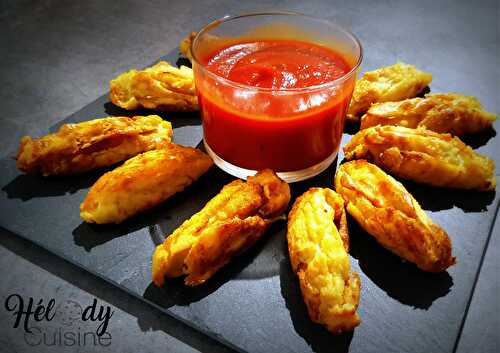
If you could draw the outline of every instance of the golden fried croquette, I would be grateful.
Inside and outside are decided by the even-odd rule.
[[[418,70],[415,66],[399,62],[391,66],[383,67],[373,71],[367,72],[356,82],[353,94],[348,111],[347,118],[350,121],[358,121],[360,116],[368,110],[372,104],[376,103],[401,100],[414,97],[420,93],[424,88],[428,86],[432,79],[432,74]]]
[[[182,55],[191,61],[192,61],[191,46],[192,42],[197,34],[197,32],[191,32],[191,33],[181,40],[179,44],[179,48]]]
[[[154,109],[164,111],[194,111],[198,110],[198,104],[195,89],[194,78],[192,69],[185,66],[177,68],[164,61],[161,61],[153,66],[143,70],[131,70],[120,75],[110,82],[110,99],[112,103],[127,110],[133,110],[143,107],[149,109]]]
[[[455,263],[455,259],[452,255],[452,245],[447,233],[430,219],[410,193],[398,182],[378,167],[364,160],[357,160],[343,164],[339,167],[335,177],[335,187],[337,191],[344,199],[348,213],[360,224],[363,229],[376,238],[381,245],[404,259],[416,264],[418,268],[430,272],[439,272],[444,270]]]
[[[396,125],[411,128],[422,128],[441,133],[450,133],[454,135],[461,135],[465,134],[476,133],[487,128],[491,128],[493,123],[496,119],[496,115],[483,110],[481,104],[475,97],[462,95],[457,93],[445,93],[441,94],[428,94],[423,98],[416,98],[408,99],[398,102],[390,102],[374,104],[361,119],[361,129],[379,125]]]
[[[220,193],[213,198],[197,213],[187,220],[170,235],[166,238],[165,242],[157,247],[153,255],[152,274],[153,282],[158,286],[162,286],[164,282],[164,277],[175,277],[186,275],[185,284],[191,286],[199,285],[211,277],[216,271],[229,262],[231,258],[251,247],[263,234],[271,224],[282,216],[288,205],[290,198],[290,190],[288,184],[279,179],[273,171],[268,169],[258,172],[254,177],[249,177],[246,182],[239,180],[234,181],[224,186]]]
[[[347,160],[356,159],[367,159],[389,172],[399,177],[435,186],[464,189],[494,190],[496,185],[494,161],[487,157],[477,153],[459,139],[448,134],[441,134],[422,129],[412,129],[399,126],[377,126],[359,131],[344,147],[344,153]]]
[[[361,322],[356,310],[359,303],[360,291],[360,279],[358,274],[350,271],[350,265],[348,253],[349,243],[344,203],[341,197],[331,189],[325,188],[311,188],[296,200],[289,215],[287,236],[289,253],[293,271],[298,275],[302,294],[312,321],[325,325],[330,332],[337,333],[352,330]]]
[[[90,223],[118,223],[138,213],[148,209],[164,201],[171,196],[184,189],[195,181],[211,167],[213,163],[210,157],[198,149],[172,144],[168,144],[162,148],[146,152],[131,158],[122,165],[100,177],[90,190],[80,207],[80,215],[83,220]]]
[[[60,174],[72,174],[114,164],[148,150],[155,149],[162,145],[171,141],[173,132],[171,124],[155,114],[147,116],[121,117],[112,117],[99,119],[73,124],[63,124],[57,132],[36,139],[26,136],[22,137],[17,157],[17,166],[21,171],[31,173],[40,173],[45,176]]]

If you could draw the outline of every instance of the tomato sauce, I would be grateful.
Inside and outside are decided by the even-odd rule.
[[[260,40],[235,43],[215,50],[199,60],[211,74],[198,74],[195,67],[196,82],[203,123],[205,141],[219,157],[239,167],[256,170],[270,168],[282,172],[305,169],[323,161],[338,150],[343,128],[345,115],[354,84],[354,78],[334,85],[328,83],[347,74],[352,68],[341,54],[329,48],[315,44],[292,40]]]

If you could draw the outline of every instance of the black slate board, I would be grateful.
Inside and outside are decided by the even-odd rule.
[[[301,298],[298,282],[291,270],[287,254],[285,222],[276,224],[254,248],[222,270],[207,283],[196,288],[184,288],[181,279],[168,281],[164,288],[155,288],[150,279],[151,255],[155,247],[184,220],[197,211],[229,181],[234,179],[215,167],[188,189],[155,208],[120,225],[98,226],[81,223],[78,208],[89,188],[105,170],[96,171],[73,177],[44,178],[19,174],[12,159],[0,160],[0,226],[25,238],[78,265],[238,350],[256,352],[345,352],[452,352],[457,339],[498,205],[496,192],[484,193],[437,189],[408,182],[403,182],[434,220],[445,228],[452,238],[457,264],[443,274],[427,274],[406,263],[382,248],[350,219],[351,252],[353,269],[361,274],[362,290],[359,311],[363,323],[351,334],[334,337],[320,326],[311,323]],[[200,146],[202,132],[198,114],[159,114],[174,124],[174,142],[192,146]],[[61,123],[81,121],[109,115],[133,115],[114,106],[103,96],[49,130],[54,132]],[[331,167],[315,178],[292,186],[293,196],[297,196],[311,186],[330,186],[336,166],[342,159],[341,154]],[[482,152],[499,160],[497,155],[500,145],[493,130],[468,141]],[[347,127],[343,144],[356,132],[356,127]]]

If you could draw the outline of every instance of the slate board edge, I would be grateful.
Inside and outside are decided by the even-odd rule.
[[[471,305],[477,285],[483,265],[484,261],[491,239],[493,235],[493,231],[497,222],[499,210],[500,210],[500,202],[497,202],[496,206],[496,210],[494,211],[492,220],[485,244],[482,250],[481,256],[479,262],[478,267],[474,276],[474,280],[469,294],[464,312],[454,344],[452,352],[455,353],[458,348],[462,334],[470,309]]]

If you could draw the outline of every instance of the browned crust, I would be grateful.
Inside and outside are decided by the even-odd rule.
[[[185,284],[192,286],[201,284],[211,277],[217,270],[229,262],[233,257],[251,247],[264,233],[270,224],[280,218],[287,207],[290,200],[290,190],[288,185],[278,177],[272,170],[267,169],[257,173],[254,177],[249,177],[247,182],[236,180],[224,186],[220,193],[207,203],[203,209],[187,220],[168,237],[165,242],[157,247],[153,256],[153,282],[158,286],[164,285],[164,277],[175,277],[186,274]]]
[[[112,103],[124,109],[131,110],[137,109],[141,107],[163,111],[197,111],[199,108],[195,89],[194,76],[191,68],[184,66],[177,68],[164,61],[161,61],[151,67],[141,70],[131,70],[120,75],[110,82],[110,99]]]
[[[440,134],[422,129],[413,129],[391,125],[373,127],[362,130],[355,135],[344,147],[345,158],[349,160],[354,159],[366,159],[374,163],[390,173],[403,178],[435,186],[464,189],[474,189],[482,191],[494,190],[496,186],[495,169],[495,162],[488,157],[477,153],[459,139],[448,134]]]
[[[431,82],[432,78],[431,74],[417,69],[415,66],[399,62],[394,65],[383,67],[373,71],[366,72],[356,83],[348,111],[347,120],[353,122],[359,121],[359,117],[367,111],[372,104],[376,103],[401,100],[414,97],[422,91]]]
[[[179,46],[180,51],[182,55],[191,61],[192,61],[191,46],[192,42],[197,34],[197,32],[191,32],[185,37],[180,41]]]
[[[105,166],[108,166],[138,154],[158,147],[171,141],[173,132],[171,124],[155,114],[150,116],[114,117],[99,119],[73,124],[63,124],[57,132],[35,139],[29,136],[24,136],[21,141],[17,157],[17,168],[28,173],[41,173],[45,176],[59,174],[74,174]]]
[[[430,272],[439,272],[444,270],[455,263],[455,259],[452,255],[452,248],[451,241],[446,232],[432,221],[422,209],[410,193],[399,183],[376,166],[364,160],[357,160],[342,164],[337,171],[335,178],[335,187],[337,191],[344,199],[347,210],[366,231],[377,239],[380,244],[404,259],[414,263],[422,270]]]
[[[129,159],[122,165],[100,177],[91,188],[80,207],[80,215],[86,222],[95,223],[119,223],[136,214],[144,211],[164,201],[171,196],[189,186],[210,168],[213,163],[209,156],[198,149],[172,144],[168,144],[159,149],[146,152]]]
[[[289,214],[287,236],[289,253],[293,271],[298,275],[303,298],[306,304],[310,318],[315,322],[325,325],[329,331],[336,334],[352,330],[361,322],[356,310],[359,303],[360,289],[360,280],[358,274],[350,271],[348,252],[348,234],[345,210],[342,198],[332,190],[325,188],[312,188],[296,199]]]
[[[398,102],[393,102],[381,103],[372,105],[365,115],[361,119],[361,129],[379,125],[393,125],[402,126],[410,128],[420,128],[442,133],[450,133],[457,136],[475,133],[491,128],[493,123],[496,119],[495,115],[484,110],[480,102],[475,97],[462,95],[457,93],[443,93],[439,94],[428,94],[423,98],[416,98],[408,99]]]

